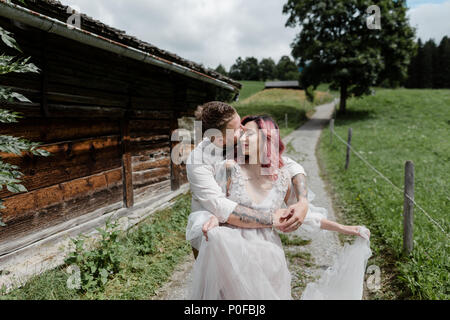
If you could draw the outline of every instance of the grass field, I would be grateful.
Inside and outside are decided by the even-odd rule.
[[[404,182],[404,165],[406,160],[412,160],[415,167],[415,200],[435,220],[442,226],[448,235],[449,229],[450,133],[450,90],[399,90],[378,89],[375,95],[348,101],[348,114],[344,117],[338,117],[335,122],[335,132],[346,141],[348,128],[353,130],[352,145],[364,158],[402,190]],[[326,176],[338,197],[339,205],[342,209],[344,222],[351,224],[366,224],[372,231],[371,244],[373,255],[369,263],[379,265],[385,281],[381,292],[374,294],[372,298],[392,299],[401,298],[436,299],[449,299],[449,276],[450,271],[448,237],[437,227],[415,206],[414,211],[414,250],[410,258],[402,254],[403,210],[403,193],[396,190],[353,154],[351,154],[349,169],[344,171],[345,155],[345,145],[334,137],[332,146],[330,143],[330,132],[326,129],[321,136],[319,154],[326,171]]]
[[[262,81],[239,81],[242,85],[239,96],[239,101],[245,100],[245,99],[258,92],[263,90],[265,85],[266,84]]]
[[[278,124],[280,128],[282,136],[285,136],[303,124],[307,119],[308,112],[312,112],[315,105],[321,104],[333,100],[332,96],[323,92],[316,92],[314,103],[307,101],[303,90],[283,89],[270,89],[257,92],[243,100],[233,103],[233,105],[237,110],[241,117],[252,114],[268,114],[272,116]],[[287,127],[286,124],[286,114],[287,116]]]

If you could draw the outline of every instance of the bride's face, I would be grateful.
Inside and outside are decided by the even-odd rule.
[[[257,159],[259,151],[259,129],[255,121],[251,121],[246,123],[244,127],[244,134],[241,136],[240,141],[241,148],[244,155],[250,155],[250,163],[252,163],[252,158]]]

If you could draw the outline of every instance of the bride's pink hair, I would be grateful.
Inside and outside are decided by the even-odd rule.
[[[241,120],[241,124],[244,125],[249,122],[253,121],[257,124],[258,128],[262,130],[262,134],[266,137],[266,145],[262,146],[260,145],[263,149],[262,154],[263,156],[261,167],[268,168],[272,179],[277,180],[278,176],[277,172],[284,164],[281,156],[285,149],[285,147],[281,139],[279,128],[277,124],[270,116],[264,115],[258,115],[256,116],[246,116]],[[274,150],[277,142],[278,142],[278,150]]]

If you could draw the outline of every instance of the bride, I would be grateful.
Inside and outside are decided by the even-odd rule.
[[[216,165],[216,178],[228,198],[238,203],[265,213],[253,225],[240,223],[229,219],[226,223],[220,223],[214,215],[203,225],[202,230],[204,234],[198,255],[193,268],[193,278],[189,290],[188,299],[291,299],[291,278],[279,234],[274,230],[284,219],[271,213],[288,204],[295,196],[291,189],[289,174],[283,166],[282,153],[284,149],[277,125],[273,119],[267,116],[248,116],[243,119],[244,133],[240,139],[239,148],[234,160],[223,160]],[[346,226],[326,219],[324,213],[327,209],[316,207],[310,204],[304,223],[305,227],[315,230],[323,229],[361,237],[360,242],[356,242],[352,247],[345,247],[345,254],[358,262],[364,269],[368,258],[367,248],[370,252],[368,241],[370,234],[366,228],[359,226]],[[309,285],[305,290],[303,298],[310,299],[331,297],[327,293],[327,286],[339,284],[337,272],[346,274],[335,265],[328,270],[321,282]],[[362,281],[353,281],[357,287],[362,289]],[[339,279],[345,288],[348,281]],[[337,261],[342,264],[342,257],[338,257]],[[350,277],[356,277],[353,269]],[[347,290],[355,290],[347,286]]]

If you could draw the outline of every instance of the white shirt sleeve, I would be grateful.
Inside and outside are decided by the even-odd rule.
[[[299,164],[288,157],[284,156],[282,156],[283,161],[289,173],[291,178],[300,173],[305,175],[306,177],[307,175],[303,167]]]
[[[186,166],[187,176],[193,197],[201,204],[203,208],[215,215],[221,223],[225,223],[228,220],[229,216],[234,210],[237,205],[237,203],[227,198],[215,179],[213,166],[206,164],[188,164]]]

